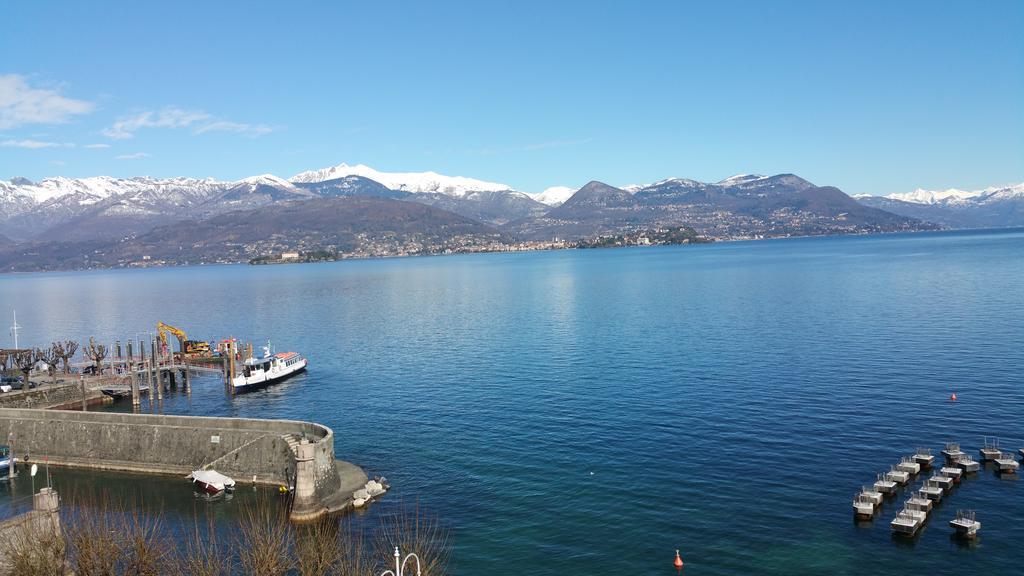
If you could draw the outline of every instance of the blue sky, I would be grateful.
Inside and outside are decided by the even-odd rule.
[[[594,178],[620,186],[676,176],[714,181],[736,173],[793,173],[855,193],[892,193],[918,188],[977,188],[1024,179],[1024,2],[591,2],[315,2],[230,3],[3,2],[0,14],[0,177],[175,175],[232,179],[268,172],[283,176],[340,163],[363,163],[388,172],[429,170],[507,183],[530,193],[555,185],[579,186]]]

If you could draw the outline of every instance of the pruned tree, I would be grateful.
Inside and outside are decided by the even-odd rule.
[[[52,384],[56,386],[57,380],[56,376],[57,370],[57,364],[60,359],[55,348],[52,346],[48,348],[36,348],[34,354],[36,362],[44,362],[47,366],[48,372],[52,380]]]
[[[29,390],[29,376],[33,367],[36,363],[35,356],[32,350],[27,349],[14,352],[12,356],[15,368],[23,374],[23,390]]]
[[[89,344],[83,353],[86,357],[94,362],[95,370],[96,375],[102,372],[102,360],[108,356],[108,346],[101,344],[96,344],[93,338],[90,336]]]
[[[79,347],[79,342],[72,340],[67,340],[62,343],[58,342],[53,343],[53,347],[59,347],[59,352],[63,367],[64,374],[70,374],[71,370],[71,361],[74,357]]]

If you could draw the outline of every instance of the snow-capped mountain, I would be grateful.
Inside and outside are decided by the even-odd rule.
[[[463,196],[470,192],[493,191],[512,191],[511,187],[505,184],[489,182],[461,176],[447,176],[430,171],[426,172],[382,172],[361,164],[353,166],[343,163],[333,167],[303,172],[292,177],[290,181],[294,183],[316,183],[355,175],[374,180],[393,190],[417,193],[440,193],[452,196]]]
[[[562,204],[576,192],[576,189],[565,186],[554,186],[546,188],[543,192],[529,195],[536,201],[549,206],[558,206]]]
[[[1024,226],[1024,183],[1014,185],[989,187],[981,190],[968,191],[956,189],[936,190],[917,189],[911,192],[890,194],[885,196],[877,196],[862,194],[854,196],[860,203],[899,214],[958,228],[971,227],[1001,227]]]
[[[740,186],[741,185],[753,183],[766,178],[767,176],[750,174],[736,174],[717,182],[716,185],[724,187]]]
[[[981,190],[967,191],[953,188],[939,191],[933,190],[917,189],[912,192],[888,194],[885,198],[907,202],[923,204],[939,204],[952,205],[989,202],[1024,197],[1024,183],[1014,185],[989,187]]]

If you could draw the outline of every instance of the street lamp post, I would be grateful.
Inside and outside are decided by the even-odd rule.
[[[414,576],[420,576],[420,560],[415,553],[409,553],[403,560],[397,546],[394,548],[395,569],[382,572],[380,576],[413,576],[405,572],[406,566],[410,559],[415,559],[416,571]]]

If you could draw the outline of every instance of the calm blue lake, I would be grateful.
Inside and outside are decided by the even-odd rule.
[[[1024,483],[984,470],[945,498],[922,534],[910,543],[891,539],[888,524],[900,504],[891,500],[874,522],[854,523],[850,502],[856,490],[920,445],[940,450],[945,442],[958,441],[975,456],[985,434],[1000,436],[1005,448],[1024,448],[1024,230],[776,240],[694,246],[393,259],[269,267],[234,266],[0,276],[4,322],[16,306],[23,344],[44,345],[57,338],[128,340],[164,321],[203,339],[235,337],[301,351],[312,360],[309,373],[260,393],[226,399],[219,379],[198,379],[190,396],[170,397],[165,412],[316,420],[335,429],[338,456],[388,477],[396,488],[365,520],[402,498],[420,503],[453,529],[457,574],[672,574],[673,551],[680,548],[689,574],[873,574],[1014,571],[1024,539]],[[975,509],[983,526],[979,541],[968,547],[951,539],[948,523],[958,508]]]

